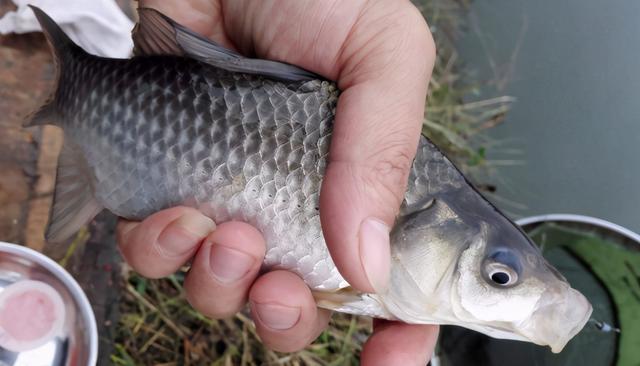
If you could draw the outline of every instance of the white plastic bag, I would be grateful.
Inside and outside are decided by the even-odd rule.
[[[127,17],[113,0],[11,0],[19,7],[15,12],[10,12],[0,19],[0,34],[33,32],[41,30],[32,10],[26,5],[31,4],[40,8],[56,21],[67,35],[88,52],[100,56],[118,58],[126,58],[130,57],[133,46],[131,38],[131,33],[134,23]]]

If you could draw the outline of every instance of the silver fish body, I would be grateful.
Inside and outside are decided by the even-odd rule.
[[[188,58],[166,56],[140,57],[119,61],[99,59],[86,55],[87,60],[79,59],[69,77],[62,82],[57,99],[65,116],[65,137],[78,147],[86,159],[96,200],[113,213],[132,220],[140,220],[160,210],[178,205],[187,205],[199,208],[216,222],[239,220],[254,224],[264,235],[267,243],[266,266],[293,269],[314,289],[332,289],[343,287],[344,282],[332,262],[323,240],[318,211],[320,186],[326,162],[338,92],[333,83],[319,80],[286,83],[257,76],[228,72]]]
[[[315,293],[319,306],[341,311],[402,320],[411,323],[458,324],[496,337],[533,341],[558,351],[587,323],[592,307],[542,256],[526,235],[475,190],[458,170],[432,143],[422,136],[410,174],[404,202],[391,235],[392,254],[391,277],[388,287],[375,294],[362,294],[350,288],[335,266],[324,242],[319,215],[319,194],[330,144],[332,127],[339,91],[334,84],[289,65],[246,58],[223,49],[156,12],[142,11],[137,43],[142,53],[176,53],[180,55],[139,56],[124,61],[91,56],[70,42],[46,14],[34,9],[56,54],[59,68],[58,87],[51,101],[33,116],[30,126],[53,121],[65,131],[65,144],[60,158],[49,238],[57,241],[66,238],[104,207],[122,217],[139,220],[167,207],[182,205],[194,206],[217,222],[239,220],[251,223],[263,233],[267,246],[264,269],[283,268],[299,274]]]

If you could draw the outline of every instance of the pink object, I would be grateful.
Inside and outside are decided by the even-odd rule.
[[[44,282],[29,280],[23,280],[6,287],[0,294],[0,346],[10,351],[19,352],[35,348],[46,343],[59,333],[64,322],[65,312],[63,302],[60,296],[54,288]]]

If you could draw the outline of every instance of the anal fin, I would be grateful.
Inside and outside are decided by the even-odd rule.
[[[27,127],[43,125],[48,124],[54,124],[58,121],[59,117],[57,109],[53,101],[49,101],[42,106],[37,110],[28,116],[23,123],[23,127]]]
[[[83,226],[92,220],[104,208],[94,199],[88,166],[81,152],[70,142],[65,141],[58,160],[57,172],[54,197],[45,238],[48,242],[60,243],[69,238]]]

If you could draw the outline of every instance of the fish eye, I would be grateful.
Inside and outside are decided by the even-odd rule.
[[[486,270],[487,276],[493,284],[503,287],[512,285],[516,283],[518,279],[518,275],[516,271],[512,268],[507,265],[500,263],[495,262],[491,262],[486,264]]]
[[[494,272],[490,273],[490,278],[495,284],[503,286],[509,285],[512,281],[512,276],[509,272],[511,271],[495,270]]]
[[[517,257],[512,252],[505,250],[498,250],[486,258],[484,265],[485,278],[493,285],[501,287],[506,287],[514,285],[518,282],[519,274],[521,269],[521,265]]]

